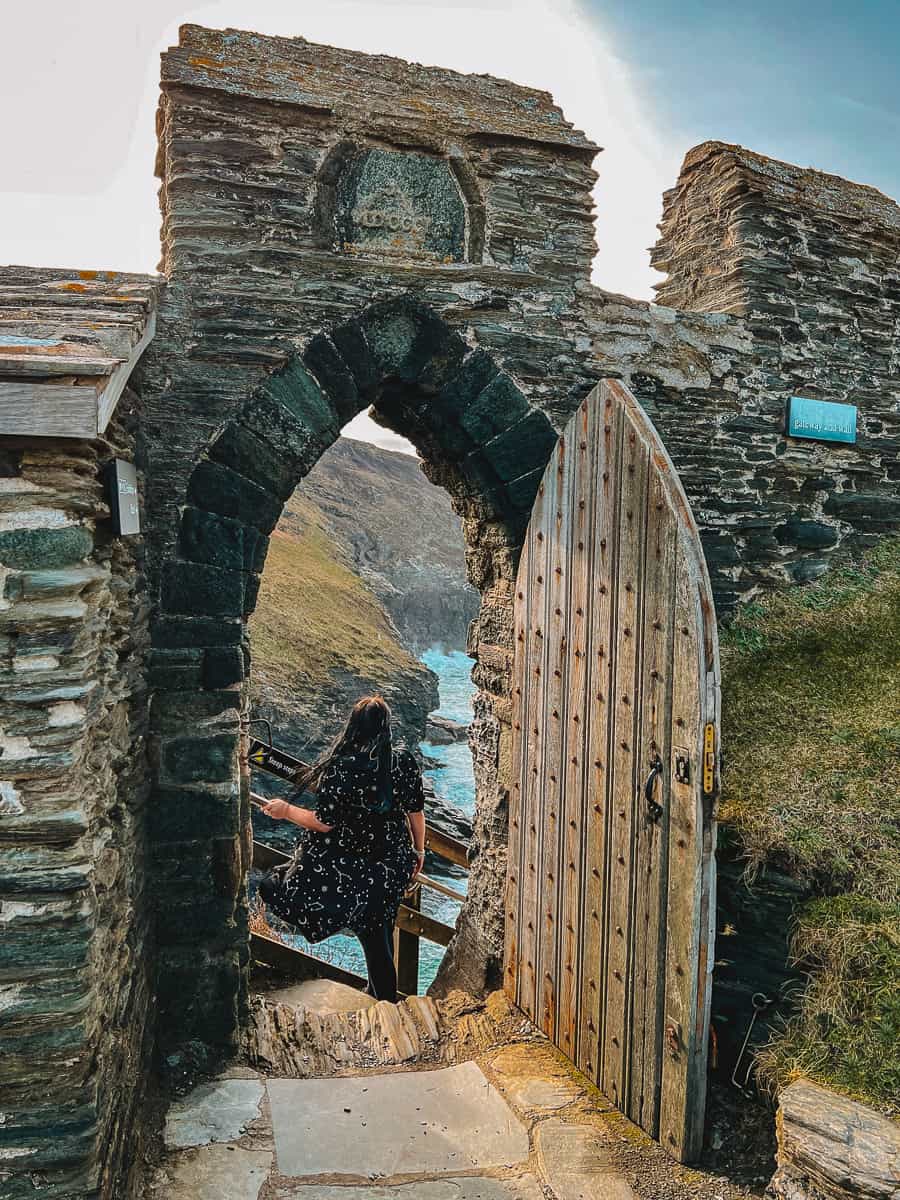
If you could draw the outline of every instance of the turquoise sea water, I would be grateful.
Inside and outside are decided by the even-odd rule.
[[[434,760],[436,765],[426,767],[425,776],[431,780],[436,794],[471,816],[474,810],[474,781],[471,753],[466,742],[439,746],[424,741],[420,747],[427,760]],[[465,724],[471,723],[474,689],[471,679],[472,660],[462,652],[433,647],[421,655],[422,661],[437,675],[439,683],[439,714]],[[365,962],[356,938],[340,935],[312,947],[299,935],[284,934],[297,947],[350,971],[365,975]],[[433,980],[445,949],[428,941],[420,940],[419,992],[424,993]],[[447,924],[454,925],[460,909],[457,903],[429,889],[422,889],[424,912]],[[466,878],[449,877],[442,880],[457,891],[465,893]]]

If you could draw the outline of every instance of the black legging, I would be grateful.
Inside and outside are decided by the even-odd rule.
[[[359,938],[365,957],[369,981],[367,991],[377,999],[397,1003],[397,975],[393,956],[394,952],[393,923],[389,923]]]

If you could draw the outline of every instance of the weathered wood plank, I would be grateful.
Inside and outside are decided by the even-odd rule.
[[[366,980],[361,977],[330,964],[265,935],[251,932],[250,943],[251,957],[255,961],[275,969],[288,977],[303,981],[308,979],[325,978],[362,990],[366,985]]]
[[[554,456],[555,490],[553,506],[545,509],[545,530],[548,573],[545,590],[543,688],[541,720],[544,746],[538,797],[540,856],[537,903],[539,919],[538,961],[539,1025],[551,1040],[556,1040],[559,923],[558,916],[562,813],[564,798],[562,793],[566,756],[566,719],[569,658],[568,633],[568,584],[571,522],[571,446],[569,437],[565,433],[559,440]]]
[[[568,636],[569,643],[564,774],[563,773],[559,878],[559,906],[560,940],[558,969],[558,1045],[573,1061],[577,1061],[580,1024],[580,995],[584,909],[585,815],[587,774],[585,760],[589,722],[590,612],[592,593],[593,528],[596,457],[596,405],[585,402],[580,407],[577,420],[569,428],[573,436],[569,457],[572,526],[570,534],[569,557]]]
[[[602,1035],[604,1025],[603,986],[606,970],[606,908],[607,900],[606,871],[609,837],[610,794],[613,783],[610,747],[614,734],[614,722],[610,720],[613,670],[616,647],[613,619],[618,547],[617,531],[619,476],[614,463],[624,414],[611,395],[597,396],[597,454],[594,478],[595,498],[593,524],[592,602],[589,616],[591,635],[589,732],[586,760],[586,824],[585,833],[583,959],[580,1007],[579,1066],[591,1079],[600,1080]]]
[[[556,507],[557,476],[555,465],[545,473],[535,508],[536,521],[530,535],[528,588],[530,597],[526,635],[525,719],[522,731],[525,749],[524,762],[522,829],[524,853],[520,881],[522,915],[520,935],[520,1003],[527,1015],[539,1026],[541,1021],[539,984],[541,864],[541,850],[546,727],[544,714],[547,662],[545,627],[550,569],[548,528]]]
[[[645,498],[647,478],[647,453],[630,421],[623,422],[617,465],[621,477],[618,516],[619,555],[615,592],[615,639],[617,644],[610,710],[616,731],[610,757],[614,772],[609,820],[607,954],[605,981],[605,1018],[601,1087],[617,1106],[625,1108],[630,1007],[628,993],[633,919],[635,799],[641,750],[637,689],[641,660]]]
[[[675,554],[677,532],[673,513],[666,502],[664,483],[658,474],[654,474],[647,492],[647,520],[643,659],[640,684],[640,709],[643,734],[635,850],[635,897],[633,958],[629,984],[632,1013],[632,1033],[628,1053],[630,1075],[626,1113],[638,1124],[656,1137],[659,1118],[659,1048],[661,1044],[664,989],[665,912],[668,881],[668,825],[670,812],[671,712]],[[651,796],[662,812],[651,813],[646,792],[647,781],[656,762],[660,765]]]
[[[468,847],[466,843],[452,837],[426,824],[425,847],[438,856],[455,865],[464,868],[468,868]]]
[[[24,380],[0,380],[0,434],[9,435],[85,438],[94,438],[97,434],[98,388],[91,382],[75,385],[63,382],[53,383],[37,383]]]
[[[524,840],[523,829],[527,711],[527,693],[526,664],[528,660],[527,643],[529,624],[530,590],[524,582],[530,575],[530,548],[531,532],[530,526],[519,564],[513,608],[513,634],[516,653],[514,658],[511,697],[511,749],[512,777],[509,798],[507,868],[505,896],[504,991],[516,1003],[521,1003],[520,980],[521,931],[523,903],[521,883],[524,857]]]
[[[98,377],[110,375],[121,360],[97,355],[88,356],[73,354],[29,354],[4,351],[0,335],[0,376],[11,376],[17,378],[34,378],[43,379],[60,376],[79,376]]]
[[[149,312],[145,326],[138,341],[134,346],[127,360],[119,364],[113,372],[108,381],[102,389],[99,401],[97,420],[97,431],[99,435],[105,431],[131,375],[138,361],[154,336],[156,328],[156,310]]]
[[[706,969],[702,947],[704,906],[708,901],[708,889],[704,884],[704,855],[708,850],[701,789],[703,755],[703,723],[706,712],[706,662],[703,655],[702,626],[693,551],[683,533],[679,536],[676,568],[672,697],[672,753],[689,764],[689,781],[672,780],[668,834],[668,878],[679,883],[668,891],[665,1006],[661,1058],[660,1141],[667,1151],[680,1160],[694,1157],[700,1148],[702,1121],[697,1129],[689,1114],[697,1107],[697,1092],[706,1086],[706,1029],[697,1040],[698,984]]]

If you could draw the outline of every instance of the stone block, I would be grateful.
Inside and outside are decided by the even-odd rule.
[[[168,1200],[238,1200],[258,1200],[271,1168],[273,1155],[270,1151],[245,1149],[239,1146],[211,1144],[192,1151],[187,1151],[165,1164],[157,1173],[153,1185],[156,1189],[152,1194]]]
[[[204,460],[198,464],[192,473],[188,488],[188,499],[195,507],[253,525],[267,535],[275,525],[280,515],[282,506],[279,498],[225,466]]]
[[[821,549],[833,547],[838,541],[838,530],[833,526],[817,521],[797,518],[789,520],[774,531],[778,543],[792,545],[802,549]]]
[[[244,569],[245,558],[244,539],[245,529],[254,534],[254,545],[257,531],[239,521],[193,507],[188,505],[182,515],[179,537],[179,553],[184,560],[240,571]]]
[[[222,796],[199,790],[160,787],[153,792],[148,809],[148,830],[151,840],[156,843],[187,842],[196,839],[221,838],[236,834],[240,827],[239,801],[236,794]]]
[[[315,378],[297,354],[282,369],[270,375],[260,389],[263,394],[270,396],[295,416],[316,439],[328,441],[339,435],[341,423],[337,413]]]
[[[900,496],[894,496],[873,492],[841,492],[830,495],[825,504],[825,511],[841,520],[866,529],[878,529],[888,533],[895,532],[900,522]]]
[[[303,354],[304,363],[313,374],[335,408],[342,425],[350,421],[365,405],[361,398],[353,375],[332,341],[322,333],[312,338]]]
[[[247,572],[259,574],[264,569],[270,538],[252,527],[246,525],[244,536],[244,556],[243,569]]]
[[[610,1151],[604,1144],[599,1130],[586,1125],[571,1124],[555,1119],[539,1123],[536,1133],[537,1152],[542,1175],[558,1200],[582,1200],[586,1197],[601,1197],[605,1200],[638,1200],[636,1194],[614,1165]]]
[[[710,570],[739,565],[741,558],[733,537],[727,534],[711,532],[702,534],[701,539],[706,560]]]
[[[90,556],[94,545],[93,536],[90,530],[82,525],[62,528],[15,529],[0,532],[0,564],[17,569],[38,569],[61,568],[81,561]]]
[[[459,420],[463,427],[477,443],[484,443],[514,425],[528,414],[529,406],[520,389],[505,374],[497,374],[468,406],[459,413]]]
[[[209,898],[202,895],[192,895],[170,902],[164,897],[158,902],[155,925],[157,944],[162,947],[168,947],[201,944],[208,950],[220,943],[227,947],[234,941],[233,921],[234,911],[233,901],[220,898]]]
[[[177,784],[206,783],[224,783],[236,778],[237,768],[238,735],[221,733],[210,736],[186,736],[163,741],[161,751],[161,761],[164,776]]]
[[[245,576],[240,572],[196,563],[170,562],[164,567],[161,595],[162,608],[169,613],[216,617],[240,617],[244,610]]]
[[[164,735],[179,735],[187,729],[195,730],[202,726],[225,727],[237,731],[239,725],[241,700],[240,693],[234,690],[212,690],[191,689],[181,692],[172,691],[151,697],[150,712],[150,728],[152,732]]]
[[[153,649],[149,655],[147,665],[147,683],[150,688],[159,691],[180,691],[200,687],[202,683],[202,651],[195,648],[182,648],[178,649]]]
[[[506,486],[506,493],[510,504],[514,510],[526,514],[529,519],[545,469],[544,467],[539,467],[509,482]]]
[[[537,410],[533,410],[514,426],[485,444],[466,459],[463,464],[463,472],[477,483],[490,485],[496,479],[506,483],[534,470],[544,470],[556,444],[557,435],[544,414]]]
[[[171,952],[162,959],[157,977],[158,1014],[163,1042],[171,1045],[173,1034],[180,1043],[195,1038],[211,1046],[231,1046],[236,1032],[241,973],[236,951],[210,957],[193,954],[190,963],[183,960],[184,951]]]
[[[220,1079],[200,1086],[172,1105],[166,1117],[164,1133],[164,1141],[167,1148],[184,1148],[238,1140],[251,1124],[259,1118],[265,1088],[259,1079]]]
[[[165,615],[155,617],[150,626],[152,644],[162,649],[193,648],[212,646],[239,646],[244,633],[243,623],[238,619],[220,619],[208,617],[178,616]]]
[[[872,1109],[801,1078],[782,1092],[776,1124],[778,1135],[777,1170],[765,1194],[776,1200],[817,1200],[821,1197],[838,1200],[891,1200],[900,1190],[900,1127]]]
[[[499,370],[491,355],[482,349],[476,349],[466,356],[455,373],[447,379],[435,397],[430,403],[431,407],[459,421],[463,412],[499,374]]]
[[[205,650],[203,665],[203,687],[210,689],[226,688],[241,682],[244,677],[244,657],[240,647],[215,647]]]
[[[407,296],[371,306],[359,319],[370,351],[383,379],[394,377],[406,383],[417,383],[427,392],[436,392],[457,372],[463,361],[467,348],[463,340],[432,310],[413,298]]]
[[[210,458],[227,466],[280,498],[285,499],[292,493],[296,483],[291,460],[279,454],[270,441],[262,440],[242,424],[234,422],[225,428],[211,446],[209,452]]]
[[[360,1078],[300,1079],[271,1079],[268,1084],[279,1173],[289,1176],[321,1174],[368,1175],[432,1174],[446,1176],[459,1171],[463,1154],[466,1168],[510,1164],[526,1160],[529,1147],[526,1129],[474,1062],[432,1071],[367,1076],[364,1091]]]
[[[243,611],[243,616],[248,619],[255,609],[261,582],[261,575],[257,573],[245,575],[244,588]]]
[[[262,441],[266,442],[290,470],[296,485],[334,438],[330,428],[325,435],[317,435],[303,418],[280,402],[277,397],[266,392],[257,392],[247,403],[241,414],[241,424]],[[268,532],[270,527],[258,526]]]
[[[366,403],[370,402],[374,393],[382,379],[382,372],[370,349],[364,331],[356,320],[345,323],[332,331],[331,338],[352,375],[361,399]]]

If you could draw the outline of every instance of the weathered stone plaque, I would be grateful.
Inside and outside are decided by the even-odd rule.
[[[334,214],[337,248],[346,252],[366,255],[424,259],[439,262],[460,262],[465,258],[466,210],[458,185],[448,164],[443,160],[419,154],[374,149],[360,152],[346,161],[337,181]]]

